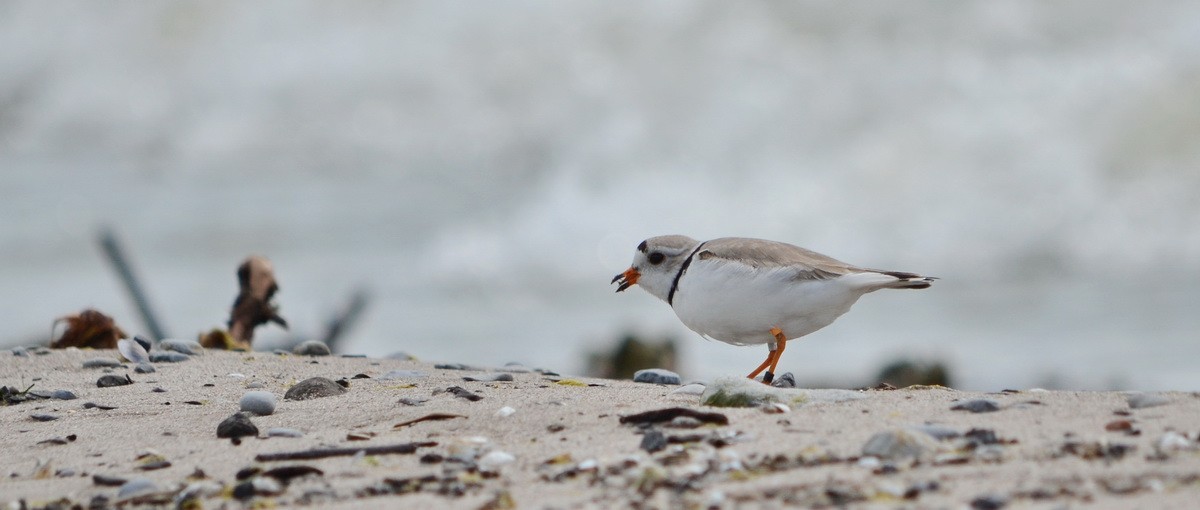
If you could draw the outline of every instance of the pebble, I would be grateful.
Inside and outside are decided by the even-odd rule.
[[[944,440],[953,439],[961,436],[962,434],[958,431],[952,428],[940,425],[928,424],[910,427],[912,430],[924,433],[937,440]]]
[[[397,402],[409,406],[420,406],[429,400],[428,399],[422,398],[400,398]]]
[[[29,357],[28,351],[22,347],[15,347],[9,351],[15,356],[20,357]]]
[[[1164,405],[1170,402],[1170,399],[1158,393],[1131,393],[1126,395],[1126,399],[1128,404],[1131,409],[1136,409],[1152,407]]]
[[[155,492],[158,490],[155,482],[147,478],[134,478],[121,485],[116,496],[120,499],[126,499]]]
[[[238,438],[248,436],[257,436],[258,432],[257,428],[245,413],[237,412],[224,420],[217,426],[217,438]]]
[[[1164,458],[1178,452],[1196,448],[1186,437],[1174,431],[1168,431],[1156,441],[1154,445],[1155,452],[1160,456]]]
[[[957,402],[950,407],[951,410],[959,410],[968,411],[972,413],[983,413],[999,411],[1001,408],[999,403],[993,400],[987,399],[973,399],[964,401]]]
[[[434,369],[452,370],[475,370],[475,368],[461,363],[444,363],[440,364],[435,364]]]
[[[667,440],[664,434],[660,431],[656,429],[650,429],[644,435],[638,447],[650,453],[654,453],[663,450],[667,445]]]
[[[1008,504],[1008,499],[1000,495],[990,494],[977,497],[972,500],[970,504],[971,508],[975,510],[997,510],[1004,507]]]
[[[153,343],[152,341],[141,335],[134,335],[133,340],[145,351],[151,350]]]
[[[676,373],[665,369],[655,368],[651,368],[636,371],[633,377],[633,382],[670,385],[677,385],[681,384],[681,377]]]
[[[68,390],[56,390],[50,393],[50,398],[62,400],[73,400],[78,398],[76,394]]]
[[[188,355],[198,355],[204,353],[204,348],[197,342],[193,340],[177,339],[164,339],[158,343],[157,349],[163,351],[170,351],[177,352]]]
[[[340,395],[346,393],[348,390],[337,383],[327,378],[321,377],[314,377],[300,382],[288,389],[284,396],[284,400],[303,400]]]
[[[496,411],[495,416],[500,417],[507,417],[512,415],[516,413],[516,411],[513,407],[505,406]]]
[[[31,413],[30,418],[36,421],[42,421],[42,422],[58,420],[60,417],[59,415],[48,413]]]
[[[105,387],[109,387],[122,386],[132,384],[133,381],[127,375],[121,376],[110,374],[100,377],[97,381],[97,386],[102,388]]]
[[[191,358],[186,354],[173,351],[156,351],[150,354],[149,362],[160,363],[176,363],[186,361]]]
[[[148,363],[140,363],[134,367],[134,371],[141,374],[152,373],[156,372],[156,368],[152,364]]]
[[[378,377],[377,380],[383,380],[406,379],[427,377],[426,373],[414,370],[392,370]]]
[[[790,372],[786,372],[774,379],[770,384],[772,387],[783,388],[796,388],[798,387],[793,374]]]
[[[486,473],[494,473],[499,471],[502,466],[512,463],[516,460],[514,455],[507,452],[496,450],[485,454],[478,462],[479,471]]]
[[[149,361],[149,356],[145,348],[138,342],[128,338],[118,340],[117,345],[118,352],[127,360],[136,364],[141,364]]]
[[[491,373],[478,376],[464,376],[462,380],[473,382],[493,382],[514,381],[514,376],[510,373]]]
[[[684,385],[670,392],[669,394],[690,395],[698,396],[703,394],[705,390],[705,385],[698,383],[689,383],[691,384]]]
[[[94,358],[83,361],[82,366],[84,368],[115,368],[121,366],[121,362],[112,358]]]
[[[482,399],[483,397],[458,386],[450,387],[445,390],[445,391],[452,394],[457,397],[463,398],[470,401],[477,401]]]
[[[313,340],[308,340],[297,345],[292,349],[292,353],[296,355],[309,356],[327,356],[331,355],[331,350],[327,345],[319,341]]]
[[[249,391],[243,395],[239,403],[241,411],[250,413],[261,416],[270,415],[276,410],[276,397],[271,392],[263,391]]]
[[[280,427],[275,427],[267,430],[267,437],[281,437],[296,438],[303,437],[303,432],[296,429]]]
[[[936,444],[931,437],[923,433],[905,429],[878,432],[870,438],[863,447],[862,452],[863,456],[872,456],[890,460],[906,458],[920,458],[930,453],[936,448]]]
[[[790,407],[785,404],[779,403],[768,403],[759,408],[766,414],[781,414],[790,412]]]
[[[261,389],[267,387],[264,383],[260,381],[253,381],[245,385],[247,389]]]

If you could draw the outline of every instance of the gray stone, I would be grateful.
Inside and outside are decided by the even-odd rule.
[[[121,366],[121,362],[115,359],[109,358],[94,358],[83,361],[82,366],[84,368],[113,368]]]
[[[924,433],[937,440],[944,440],[953,439],[961,436],[962,434],[957,430],[946,426],[926,424],[927,425],[919,425],[911,427],[912,430]]]
[[[325,344],[319,341],[310,340],[301,343],[297,345],[292,349],[292,353],[296,355],[311,356],[329,356],[331,352],[330,348]]]
[[[156,372],[156,368],[152,364],[148,363],[140,363],[134,368],[134,372],[143,374]]]
[[[633,380],[635,382],[671,385],[678,385],[682,382],[680,376],[676,373],[668,370],[657,368],[638,370],[634,375]]]
[[[1164,405],[1170,402],[1170,399],[1163,395],[1156,393],[1139,393],[1131,393],[1126,395],[1126,399],[1128,404],[1131,409],[1139,409]]]
[[[462,380],[474,382],[491,382],[514,381],[513,375],[509,373],[492,373],[476,376],[464,376]]]
[[[905,429],[899,429],[875,433],[863,447],[862,452],[864,456],[873,456],[888,460],[892,460],[908,458],[921,458],[929,454],[936,449],[936,444],[933,438],[924,433]]]
[[[49,413],[30,413],[30,418],[36,421],[43,421],[41,422],[59,420],[60,416],[55,414]]]
[[[120,499],[127,499],[155,492],[158,490],[155,482],[147,478],[136,478],[123,483],[118,491],[117,497]]]
[[[794,375],[790,372],[786,372],[776,378],[769,384],[773,387],[782,388],[797,388],[797,384],[795,380]]]
[[[993,400],[987,399],[971,399],[973,400],[960,401],[953,404],[950,408],[952,410],[958,410],[967,411],[973,413],[983,413],[999,411],[1001,407],[999,403]]]
[[[260,381],[252,381],[246,385],[247,390],[248,389],[261,389],[266,387],[266,385]]]
[[[272,415],[276,407],[276,397],[272,393],[265,391],[249,391],[243,395],[239,403],[241,411],[250,413],[261,416]]]
[[[127,376],[121,376],[111,374],[100,377],[97,381],[97,386],[102,388],[107,387],[112,387],[128,385],[134,382]]]
[[[234,439],[247,436],[257,436],[258,432],[257,428],[245,413],[237,412],[224,420],[217,426],[217,438],[230,438]]]
[[[295,429],[280,427],[275,427],[267,430],[267,435],[270,437],[283,437],[296,438],[303,437],[303,432]]]
[[[427,377],[427,374],[423,372],[414,370],[392,370],[376,378],[379,380],[410,379]]]
[[[186,361],[191,358],[187,355],[179,352],[169,351],[157,351],[150,354],[150,358],[149,361],[155,363],[176,363]]]
[[[175,339],[164,339],[158,343],[157,350],[178,352],[189,356],[202,354],[205,350],[199,343],[193,340]]]
[[[663,449],[667,446],[667,440],[664,434],[660,431],[656,429],[650,429],[645,433],[639,446],[641,449],[653,454]]]
[[[76,394],[68,390],[56,390],[50,393],[50,398],[62,400],[73,400],[78,398]]]
[[[314,377],[300,382],[286,391],[284,398],[287,400],[302,400],[340,395],[346,393],[346,389],[337,383],[327,378],[321,377]]]
[[[22,347],[16,347],[10,350],[14,356],[21,357],[29,357],[28,351]]]

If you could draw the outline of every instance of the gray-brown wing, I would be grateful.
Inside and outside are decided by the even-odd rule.
[[[721,238],[706,242],[697,256],[700,260],[717,258],[739,263],[759,269],[790,268],[796,271],[795,279],[829,279],[848,274],[862,272],[863,269],[810,250],[789,244],[774,241],[746,238]]]

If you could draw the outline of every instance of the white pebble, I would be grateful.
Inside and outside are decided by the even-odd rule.
[[[500,417],[507,417],[512,415],[516,413],[516,411],[513,407],[505,406],[496,411],[495,416]]]
[[[515,456],[507,452],[498,451],[492,451],[482,457],[478,462],[479,469],[483,472],[498,472],[501,467],[511,463],[516,460]]]

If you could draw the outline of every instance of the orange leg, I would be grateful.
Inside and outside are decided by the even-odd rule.
[[[779,358],[783,351],[786,343],[786,338],[781,330],[774,326],[770,331],[777,341],[777,345],[776,349],[771,350],[766,360],[750,374],[746,377],[752,379],[765,369],[767,370],[763,378],[763,384],[769,384],[772,382]]]

